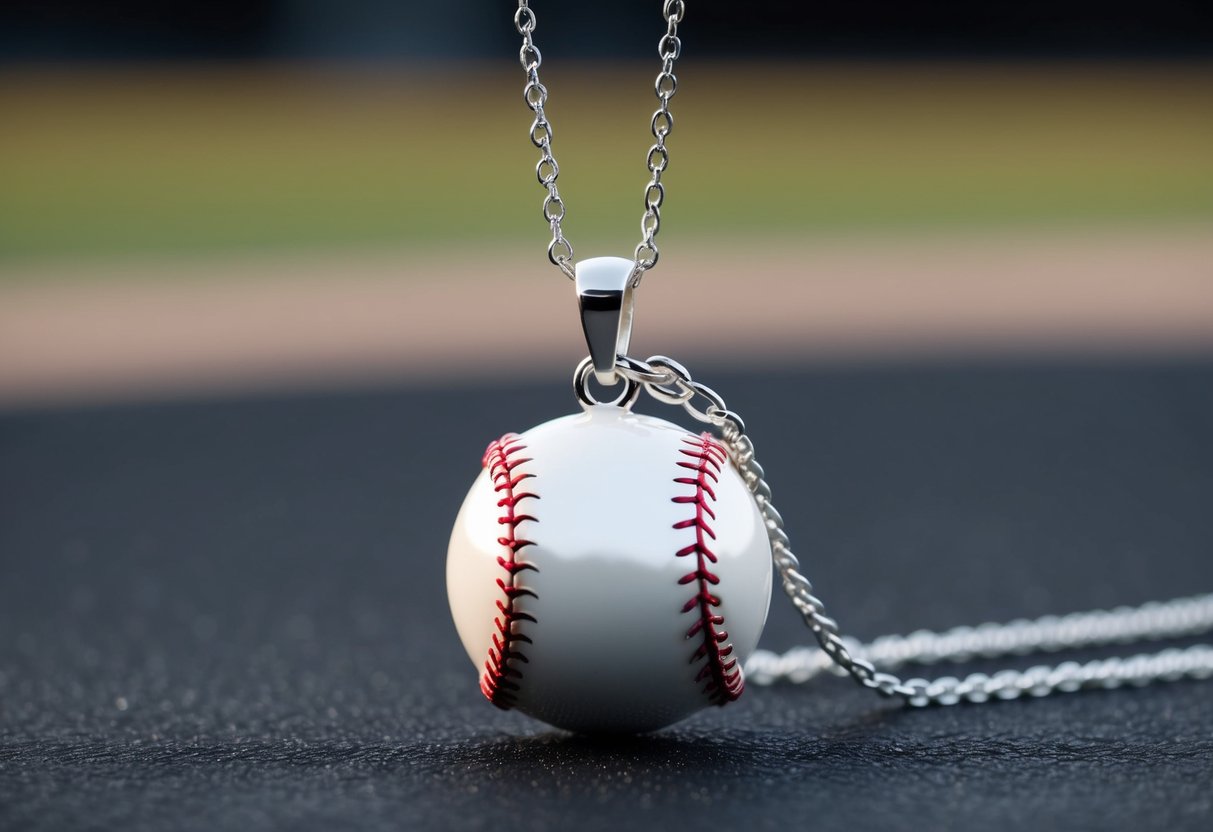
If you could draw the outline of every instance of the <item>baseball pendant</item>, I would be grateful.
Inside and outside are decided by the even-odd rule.
[[[488,445],[481,472],[464,501],[450,539],[447,565],[448,599],[461,640],[479,674],[482,694],[500,708],[513,708],[558,727],[579,732],[644,732],[667,726],[709,705],[725,705],[743,694],[743,664],[757,645],[768,610],[772,577],[770,546],[762,515],[722,445],[708,434],[696,435],[664,420],[638,415],[615,405],[590,405],[584,412],[547,422],[520,434],[508,434]]]

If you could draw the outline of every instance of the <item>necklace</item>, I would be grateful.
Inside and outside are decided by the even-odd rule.
[[[824,671],[849,676],[866,688],[915,706],[956,704],[1213,676],[1213,644],[1143,654],[930,680],[893,675],[901,665],[955,662],[1200,635],[1213,630],[1213,594],[1123,608],[880,638],[866,645],[843,635],[802,572],[741,416],[680,364],[662,355],[640,360],[628,355],[636,286],[656,263],[672,117],[684,0],[665,0],[655,91],[659,105],[652,118],[640,242],[631,258],[601,257],[576,262],[561,225],[567,210],[558,190],[552,127],[545,113],[548,91],[538,78],[542,55],[532,39],[537,20],[526,0],[520,0],[513,22],[523,41],[518,58],[527,76],[523,99],[534,115],[529,137],[541,154],[535,173],[545,192],[542,214],[551,231],[548,260],[574,281],[589,354],[576,368],[572,385],[582,411],[491,442],[452,531],[447,564],[448,597],[460,638],[479,673],[481,691],[495,706],[517,709],[556,726],[584,732],[638,732],[664,727],[706,706],[727,704],[741,696],[746,683],[805,682]],[[818,642],[780,654],[757,649],[776,579]],[[695,435],[670,422],[630,412],[642,391],[661,404],[677,406],[713,430]],[[596,398],[591,383],[617,391],[611,399]]]

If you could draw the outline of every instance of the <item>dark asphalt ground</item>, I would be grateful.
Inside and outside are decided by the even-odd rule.
[[[680,829],[1208,829],[1213,810],[1213,683],[1189,683],[981,706],[908,712],[836,678],[801,688],[749,689],[741,701],[656,735],[607,742],[564,735],[484,703],[447,613],[442,573],[448,529],[488,440],[572,410],[562,378],[514,389],[404,389],[15,413],[0,416],[0,827],[7,830]],[[747,420],[802,561],[834,614],[858,636],[1144,601],[1213,590],[1213,358],[1166,361],[821,367],[748,378],[693,365]],[[779,649],[805,640],[807,634],[780,596],[763,643]]]

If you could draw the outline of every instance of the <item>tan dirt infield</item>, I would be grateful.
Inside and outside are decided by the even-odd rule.
[[[494,258],[477,251],[442,257],[405,252],[347,253],[128,263],[8,265],[0,288],[0,405],[22,406],[384,381],[462,379],[566,372],[584,352],[570,283],[532,251],[512,250]],[[989,232],[966,235],[862,235],[771,241],[755,249],[680,240],[638,290],[635,354],[655,352],[740,362],[841,360],[970,355],[1201,352],[1213,350],[1213,228],[1192,226]]]

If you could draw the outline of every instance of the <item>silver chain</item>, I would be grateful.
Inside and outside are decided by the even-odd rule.
[[[562,223],[566,215],[566,207],[556,185],[560,170],[552,150],[553,130],[545,111],[549,91],[540,81],[538,71],[542,61],[541,53],[532,38],[537,19],[527,0],[520,0],[514,18],[515,28],[522,38],[519,59],[527,77],[523,99],[535,115],[530,130],[530,139],[541,154],[536,169],[537,180],[547,190],[542,209],[544,219],[550,226],[552,237],[548,247],[548,259],[571,279],[575,278],[572,245],[563,234]],[[668,103],[677,91],[677,80],[673,70],[681,51],[681,43],[676,31],[685,14],[685,0],[665,0],[662,12],[668,28],[658,42],[658,54],[663,64],[655,82],[655,94],[660,104],[652,117],[650,126],[654,141],[645,160],[651,177],[644,191],[644,212],[641,223],[642,240],[635,249],[634,285],[638,284],[645,271],[656,265],[660,254],[655,240],[661,224],[660,211],[665,194],[662,176],[670,161],[665,143],[674,125]]]
[[[642,388],[661,403],[682,406],[693,418],[718,428],[734,464],[752,494],[765,520],[774,563],[784,590],[816,638],[820,649],[799,646],[783,654],[757,650],[746,665],[747,678],[754,683],[803,682],[826,670],[850,677],[885,697],[900,697],[913,706],[942,705],[1035,696],[1085,689],[1213,677],[1213,645],[1203,644],[1130,656],[968,675],[964,678],[902,679],[888,671],[903,665],[954,662],[1202,635],[1213,630],[1213,594],[1115,609],[951,629],[942,633],[920,631],[904,636],[884,636],[866,645],[842,634],[800,568],[751,441],[740,418],[713,389],[693,380],[686,368],[665,356],[654,356],[644,361],[621,356],[616,367],[624,388],[614,402],[630,404]],[[574,374],[574,387],[581,402],[597,403],[588,386],[594,369],[588,357]]]
[[[964,661],[1201,635],[1213,631],[1213,594],[1115,609],[951,629],[942,633],[918,631],[906,636],[883,636],[866,645],[842,634],[800,568],[741,417],[712,389],[694,380],[684,366],[662,355],[643,360],[620,356],[614,369],[623,389],[611,403],[630,407],[642,389],[661,403],[681,406],[694,418],[718,429],[732,460],[764,518],[774,563],[784,590],[817,640],[820,649],[801,646],[780,654],[758,649],[746,664],[747,676],[753,683],[804,682],[826,671],[846,676],[885,697],[900,697],[913,706],[946,705],[1174,680],[1213,677],[1213,645],[1202,644],[1131,656],[969,675],[964,678],[903,679],[889,672],[903,665]],[[662,177],[670,158],[664,144],[674,125],[668,102],[678,89],[673,69],[682,48],[676,30],[685,13],[684,0],[665,0],[662,9],[668,27],[657,48],[663,64],[654,87],[660,105],[650,121],[654,142],[645,161],[652,178],[645,187],[641,243],[635,248],[634,286],[660,256],[656,242],[665,192]],[[520,0],[513,20],[522,40],[519,58],[527,77],[523,98],[535,115],[529,134],[541,155],[535,174],[546,191],[542,214],[553,232],[547,255],[569,277],[574,279],[573,248],[561,231],[566,208],[556,186],[560,170],[552,151],[552,127],[545,113],[548,92],[537,75],[543,58],[532,40],[536,19],[526,0]],[[587,357],[574,374],[574,391],[583,404],[599,403],[588,387],[595,368]]]

